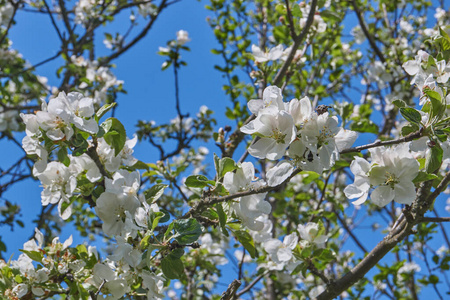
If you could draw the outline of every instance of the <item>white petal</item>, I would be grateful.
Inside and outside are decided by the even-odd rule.
[[[394,198],[395,194],[394,189],[393,189],[389,186],[379,186],[372,192],[371,197],[372,202],[381,207],[383,207],[390,203]]]
[[[280,184],[286,180],[292,173],[294,169],[292,165],[287,161],[281,161],[274,167],[269,170],[266,175],[267,177],[267,182],[269,186],[276,186]]]

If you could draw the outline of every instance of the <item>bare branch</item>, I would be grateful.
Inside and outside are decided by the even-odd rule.
[[[111,61],[121,55],[133,46],[143,38],[145,37],[148,32],[152,27],[157,18],[162,10],[171,4],[172,3],[167,3],[167,0],[163,0],[159,6],[156,15],[151,17],[151,19],[142,31],[131,41],[128,44],[121,48],[116,52],[105,58],[101,59],[100,60],[100,65],[106,65]]]
[[[268,272],[264,273],[255,278],[252,282],[238,293],[236,293],[236,297],[239,297],[251,290],[262,278],[268,274]]]
[[[437,223],[446,222],[450,222],[450,217],[423,217],[420,222],[433,222]]]

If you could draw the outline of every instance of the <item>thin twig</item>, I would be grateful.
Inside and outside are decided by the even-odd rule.
[[[423,136],[423,130],[421,129],[406,136],[401,138],[387,141],[377,141],[373,143],[355,147],[346,149],[340,151],[340,154],[355,152],[360,152],[360,151],[376,147],[391,145],[403,143],[405,143],[421,137]]]
[[[312,0],[310,12],[309,12],[305,26],[295,40],[291,50],[283,65],[279,71],[276,75],[272,83],[276,86],[280,85],[282,83],[283,79],[287,72],[295,56],[295,54],[300,45],[304,40],[308,34],[309,30],[313,23],[317,5],[318,0]]]
[[[251,288],[252,288],[263,278],[269,273],[267,272],[258,276],[247,286],[238,293],[236,293],[236,297],[239,297],[251,290]]]

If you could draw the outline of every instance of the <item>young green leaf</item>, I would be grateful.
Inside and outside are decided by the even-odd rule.
[[[408,107],[402,107],[401,109],[400,107],[400,112],[404,118],[408,121],[412,123],[419,124],[421,121],[421,115],[416,109]]]
[[[443,152],[442,148],[436,142],[436,145],[428,150],[426,154],[425,169],[427,173],[432,173],[438,169],[441,165],[442,164]]]
[[[242,230],[236,230],[238,231],[233,231],[233,233],[238,240],[244,247],[249,253],[252,258],[253,258],[257,257],[257,253],[252,236],[247,232]]]
[[[189,219],[185,219],[177,220],[174,222],[174,228],[176,233],[175,238],[179,243],[184,245],[194,243],[198,238],[201,235],[202,231],[200,224],[198,223],[196,219],[190,218]]]
[[[115,156],[117,156],[123,148],[125,144],[126,140],[126,132],[124,127],[122,123],[118,119],[114,118],[109,118],[101,124],[101,126],[105,132],[103,137],[108,145],[109,145],[113,148],[115,152]]]
[[[205,187],[209,185],[214,185],[215,183],[215,181],[208,180],[208,178],[203,175],[192,175],[186,178],[185,185],[189,187],[196,188],[201,188]]]
[[[144,192],[145,197],[148,202],[152,203],[159,199],[163,194],[166,187],[167,189],[168,185],[164,184],[156,184],[149,189]]]

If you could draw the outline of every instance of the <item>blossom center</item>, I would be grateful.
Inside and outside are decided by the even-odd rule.
[[[272,130],[272,134],[271,138],[272,138],[278,143],[285,143],[285,139],[287,135],[288,134],[283,134],[280,130],[275,128],[275,129]]]

